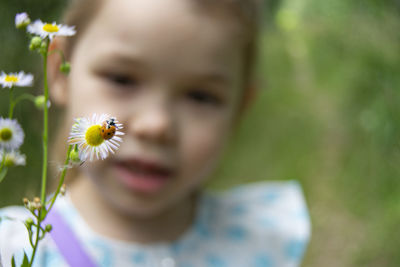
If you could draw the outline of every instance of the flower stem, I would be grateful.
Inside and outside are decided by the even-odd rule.
[[[42,178],[41,197],[42,205],[45,206],[46,196],[47,169],[48,149],[48,107],[46,103],[44,106],[44,120],[43,143],[43,159]],[[46,38],[47,46],[45,50],[42,54],[43,58],[43,65],[44,85],[44,89],[45,103],[49,102],[48,101],[49,93],[47,77],[47,60],[48,50],[49,40],[47,39]]]
[[[9,116],[10,120],[13,116],[13,111],[16,105],[22,100],[26,99],[27,100],[31,100],[34,104],[35,102],[35,98],[33,95],[29,94],[23,94],[19,96],[14,100],[13,97],[13,91],[11,87],[10,94],[10,101]]]
[[[41,212],[43,212],[43,209],[39,210],[39,212],[37,216],[35,216],[37,220],[36,228],[37,228],[35,240],[34,244],[32,244],[31,237],[30,238],[30,242],[33,248],[32,256],[30,261],[29,262],[29,267],[31,267],[33,263],[37,249],[39,241],[39,240],[43,238],[46,232],[45,231],[41,225],[42,222],[51,210],[60,192],[61,186],[63,185],[68,167],[68,166],[70,159],[70,153],[72,149],[73,145],[69,145],[66,158],[64,167],[63,168],[57,189],[52,198],[49,206],[46,210],[44,205],[44,212],[46,212],[46,216],[42,216]],[[40,237],[40,231],[44,232],[42,237]]]
[[[20,101],[25,100],[29,100],[33,102],[34,104],[35,102],[35,96],[30,94],[24,93],[26,94],[23,94],[17,97],[14,102],[14,106],[20,102]]]
[[[11,87],[9,91],[9,98],[10,102],[9,111],[9,118],[11,119],[13,115],[13,111],[15,104],[13,100],[13,88]]]
[[[37,218],[37,230],[34,244],[33,249],[31,260],[29,262],[29,267],[31,267],[34,261],[34,260],[36,253],[39,241],[39,238],[41,226],[40,227],[41,219],[40,221],[41,214],[41,210],[39,210]]]
[[[48,109],[47,105],[44,105],[44,119],[43,142],[43,160],[42,177],[41,198],[42,208],[45,209],[46,197],[47,168],[48,148]],[[37,227],[36,236],[35,240],[31,259],[29,262],[29,267],[31,267],[34,261],[38,245],[40,239],[41,223],[43,219],[41,213],[46,211],[41,209],[38,213],[37,220]],[[47,45],[45,50],[42,54],[43,58],[43,64],[44,84],[44,88],[45,104],[48,100],[48,94],[47,69],[47,63],[48,47],[49,41],[47,38],[46,42]]]
[[[64,182],[65,177],[70,159],[70,153],[72,149],[73,145],[69,145],[67,153],[67,156],[64,165],[59,182],[58,186],[51,200],[50,204],[48,208],[48,213],[51,210],[57,197]]]
[[[0,183],[2,182],[5,177],[7,173],[7,167],[5,167],[5,164],[6,154],[4,150],[1,152],[0,153],[4,154],[3,155],[3,157],[0,164]]]

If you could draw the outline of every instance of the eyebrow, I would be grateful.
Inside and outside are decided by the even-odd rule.
[[[217,84],[221,86],[227,87],[231,84],[231,80],[227,74],[222,71],[217,70],[208,72],[199,71],[193,70],[194,71],[189,70],[182,75],[187,79],[206,81],[210,83]],[[138,57],[130,56],[126,56],[118,51],[112,53],[108,53],[100,60],[108,62],[114,62],[115,66],[121,64],[124,66],[135,66],[145,70],[149,68],[148,64],[142,60]]]
[[[121,64],[124,66],[138,66],[142,68],[146,68],[147,66],[147,64],[143,61],[137,58],[126,56],[124,56],[120,54],[110,54],[103,57],[102,61],[103,60],[104,60],[108,62],[114,62],[114,64]]]
[[[213,73],[195,74],[190,74],[186,76],[189,77],[189,78],[199,80],[206,81],[210,83],[221,85],[225,87],[228,87],[231,83],[231,82],[227,75],[223,73],[217,72]]]

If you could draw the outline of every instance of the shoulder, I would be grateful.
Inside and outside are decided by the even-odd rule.
[[[219,223],[224,224],[228,224],[237,223],[245,226],[252,231],[261,231],[265,229],[270,229],[290,235],[303,236],[308,237],[310,229],[310,223],[306,203],[299,183],[294,181],[285,181],[281,182],[263,182],[243,185],[221,193],[213,193],[208,198],[218,210]]]
[[[21,232],[25,232],[24,220],[29,217],[29,212],[25,208],[17,206],[11,206],[4,208],[0,209],[0,235],[1,237],[0,242],[4,242],[5,239],[2,237],[13,236],[19,236]]]
[[[285,182],[263,182],[243,185],[221,193],[214,193],[206,195],[203,201],[208,213],[208,226],[219,244],[228,248],[231,254],[233,250],[241,254],[240,258],[247,266],[297,266],[300,262],[309,239],[310,233],[310,221],[306,205],[300,185],[294,181]]]
[[[29,212],[25,208],[16,206],[12,206],[0,209],[0,255],[3,262],[4,266],[8,266],[10,262],[11,257],[23,249],[28,247],[28,236],[27,231],[24,225],[24,221],[29,217]]]
[[[21,206],[11,206],[0,209],[0,260],[3,265],[0,264],[0,266],[9,267],[11,266],[11,259],[14,254],[17,264],[22,261],[24,251],[30,256],[32,249],[29,243],[29,235],[24,223],[27,218],[32,217],[31,213],[25,208]],[[34,266],[65,266],[63,260],[59,254],[50,237],[48,235],[40,242],[37,255]]]

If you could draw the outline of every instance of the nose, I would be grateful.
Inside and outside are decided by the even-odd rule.
[[[160,143],[165,143],[170,142],[174,139],[173,121],[171,112],[167,108],[158,106],[159,107],[151,107],[143,108],[132,114],[130,119],[128,132],[136,138],[148,141]]]

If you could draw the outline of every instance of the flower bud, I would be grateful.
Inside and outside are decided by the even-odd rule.
[[[28,206],[29,202],[28,198],[23,198],[23,202],[26,208]]]
[[[36,204],[35,204],[32,202],[28,202],[28,203],[26,207],[28,209],[32,212],[36,210]]]
[[[31,22],[31,21],[27,13],[23,12],[24,13],[18,13],[15,18],[15,24],[17,29],[23,29],[27,27]]]
[[[43,110],[44,108],[45,96],[41,95],[42,96],[37,96],[35,99],[35,105],[38,109]],[[47,102],[47,107],[49,108],[51,105],[51,103],[49,99]]]
[[[42,203],[41,205],[40,199],[39,197],[35,197],[33,200],[33,202],[31,203],[34,209],[40,210],[42,207]]]
[[[27,218],[25,222],[27,226],[30,226],[34,224],[32,223],[34,223],[32,218],[28,218],[28,220]]]
[[[42,54],[48,53],[47,52],[48,48],[48,44],[47,40],[43,40],[41,43],[41,44],[39,48],[39,52]]]
[[[5,157],[4,166],[8,168],[16,166],[15,165],[15,163],[14,158],[7,155]]]
[[[65,62],[61,64],[60,67],[60,71],[65,74],[69,74],[71,66],[70,67],[70,63],[66,62]]]
[[[60,189],[60,193],[63,197],[66,193],[66,184],[63,184]]]
[[[48,232],[50,232],[52,229],[52,225],[51,224],[47,224],[45,227],[45,231]]]
[[[42,39],[40,37],[36,36],[32,38],[30,44],[29,49],[32,50],[32,51],[40,48],[42,43]]]
[[[75,146],[73,150],[72,149],[69,156],[72,164],[80,164],[82,162],[80,158],[78,149],[76,145]]]

